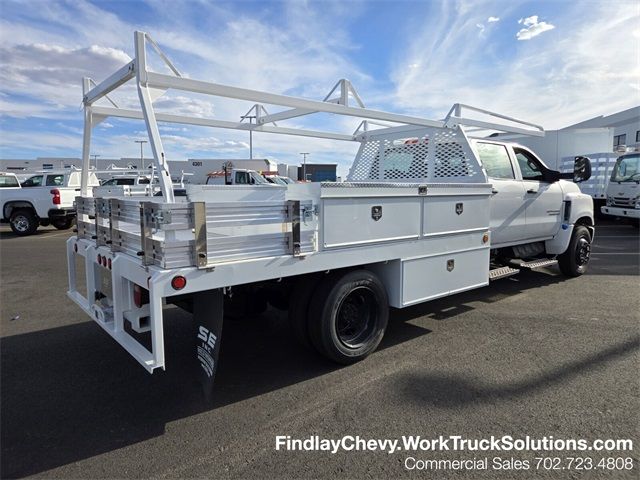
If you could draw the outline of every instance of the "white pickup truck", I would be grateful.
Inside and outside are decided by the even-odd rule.
[[[0,191],[0,206],[3,221],[8,221],[13,232],[21,236],[31,235],[36,231],[39,225],[46,226],[50,224],[59,229],[67,229],[71,227],[75,216],[74,200],[80,189],[80,172],[67,170],[57,171],[54,170],[35,174],[20,184],[14,174],[6,173],[0,174],[4,182]],[[90,177],[91,184],[97,185],[98,181],[93,173]]]
[[[145,44],[149,35],[136,31],[136,58],[96,87],[88,78],[84,82],[85,130],[82,165],[88,169],[93,117],[112,116],[145,120],[163,195],[158,197],[94,196],[84,182],[78,199],[78,234],[67,241],[69,297],[150,372],[166,366],[163,307],[170,302],[193,313],[195,354],[199,376],[209,395],[217,366],[225,308],[246,307],[255,312],[269,304],[288,309],[291,326],[300,341],[336,363],[349,364],[363,359],[376,350],[386,330],[390,307],[402,308],[487,285],[492,280],[516,274],[522,270],[558,265],[563,274],[574,278],[586,272],[594,233],[593,201],[574,184],[591,176],[589,159],[577,158],[571,175],[551,170],[529,148],[467,135],[466,126],[542,136],[542,127],[509,117],[456,103],[444,120],[433,120],[366,109],[348,80],[341,80],[323,102],[220,85],[182,77],[169,62],[176,75],[155,73],[146,68]],[[352,141],[361,144],[345,182],[299,183],[286,187],[254,185],[186,185],[184,201],[177,202],[156,121]],[[252,125],[154,112],[149,89],[169,88],[289,108],[258,118]],[[382,129],[363,123],[351,134],[279,126],[284,119],[322,112],[386,122]],[[95,105],[96,101],[135,77],[142,111]],[[358,99],[359,107],[348,106],[350,96]],[[471,117],[465,113],[488,116],[490,121]],[[330,98],[339,86],[339,98]]]
[[[246,169],[232,168],[227,171],[225,170],[210,172],[207,175],[206,185],[255,185],[268,186],[273,184],[265,179],[261,174],[254,170]]]

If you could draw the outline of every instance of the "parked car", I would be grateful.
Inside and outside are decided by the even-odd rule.
[[[74,200],[80,190],[80,178],[81,172],[65,170],[57,171],[51,171],[35,174],[20,184],[15,174],[7,173],[0,174],[0,206],[2,214],[2,220],[9,223],[12,230],[17,235],[24,236],[33,234],[40,225],[45,226],[52,225],[58,229],[67,229],[72,226],[75,215]],[[92,185],[100,184],[95,174],[90,173],[88,182]]]

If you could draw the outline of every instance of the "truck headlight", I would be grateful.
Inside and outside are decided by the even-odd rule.
[[[606,198],[606,205],[609,206],[613,204],[613,200],[612,197],[608,196]]]

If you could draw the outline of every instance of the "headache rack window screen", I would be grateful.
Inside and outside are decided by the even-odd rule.
[[[392,182],[404,181],[419,182],[485,182],[482,169],[465,136],[458,128],[426,128],[414,131],[417,136],[408,137],[406,132],[394,134],[384,133],[383,129],[379,134],[372,134],[361,146],[347,178],[351,182],[385,181]]]

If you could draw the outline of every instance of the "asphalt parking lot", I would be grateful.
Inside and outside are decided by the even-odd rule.
[[[554,269],[525,273],[493,283],[488,287],[392,313],[388,332],[380,350],[359,364],[339,368],[296,344],[283,313],[273,310],[258,318],[226,321],[213,405],[205,403],[192,376],[190,315],[176,308],[166,313],[167,371],[150,375],[66,297],[66,263],[64,241],[73,233],[44,228],[30,238],[16,238],[6,226],[0,227],[1,337],[1,477],[33,476],[52,478],[157,477],[258,478],[393,478],[397,477],[478,478],[638,478],[640,408],[640,292],[638,231],[627,225],[605,222],[598,226],[589,273],[579,279],[565,279]],[[634,439],[634,451],[611,454],[634,458],[634,471],[471,471],[411,472],[404,469],[406,454],[375,452],[292,452],[275,450],[275,436],[339,438],[348,435],[385,439],[409,435],[461,435],[472,438],[509,434],[514,436]],[[423,458],[472,458],[471,452],[425,453]],[[529,458],[535,455],[515,452],[502,457]],[[608,454],[589,452],[595,460]]]

